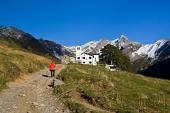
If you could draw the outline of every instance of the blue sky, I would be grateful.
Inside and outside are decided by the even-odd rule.
[[[144,43],[152,43],[159,39],[164,38],[170,38],[170,0],[0,0],[0,25],[7,26],[14,26],[27,32],[38,38],[48,39],[69,46],[74,45],[78,45],[92,40],[107,39],[112,40],[119,37],[122,34],[128,36],[129,40]]]

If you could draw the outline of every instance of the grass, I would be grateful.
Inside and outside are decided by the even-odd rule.
[[[65,82],[65,84],[60,86],[55,87],[54,92],[65,104],[73,113],[90,113],[94,112],[107,113],[107,112],[126,113],[170,113],[170,86],[170,80],[164,80],[153,78],[145,77],[141,75],[134,74],[126,72],[111,72],[107,70],[101,66],[95,66],[75,64],[67,65],[67,68],[60,73],[59,78]]]
[[[0,40],[0,75],[0,90],[1,90],[6,87],[6,82],[13,80],[14,80],[20,76],[21,75],[31,73],[42,69],[48,66],[50,60],[44,57],[37,55],[34,54],[23,49],[19,47],[13,43],[10,43],[6,41],[2,40]]]

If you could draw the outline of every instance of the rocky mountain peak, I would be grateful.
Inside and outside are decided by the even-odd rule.
[[[120,38],[120,40],[123,40],[128,41],[128,37],[124,35],[121,35]]]
[[[100,45],[104,45],[109,43],[109,40],[103,39],[102,39],[97,43]]]
[[[128,37],[124,35],[121,35],[119,39],[119,42],[120,46],[124,46],[123,47],[127,45],[128,45],[129,41],[128,42]]]

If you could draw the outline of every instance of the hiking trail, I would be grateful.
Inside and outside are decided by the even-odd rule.
[[[54,78],[49,77],[45,77],[41,75],[47,74],[48,69],[46,69],[29,75],[23,76],[19,77],[21,78],[13,82],[9,82],[8,84],[8,88],[3,90],[4,91],[0,92],[0,113],[68,113],[69,111],[65,109],[64,110],[64,105],[60,102],[58,100],[56,96],[54,95],[53,94],[53,88],[52,88],[48,86],[53,79]],[[56,66],[56,71],[57,75],[58,75],[60,71],[66,67],[67,66],[59,64],[57,65]],[[48,73],[48,76],[50,76],[50,73]]]

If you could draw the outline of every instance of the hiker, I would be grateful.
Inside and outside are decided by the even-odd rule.
[[[52,61],[49,66],[50,71],[51,73],[51,77],[54,77],[55,75],[55,70],[56,66],[55,61],[53,58]]]

